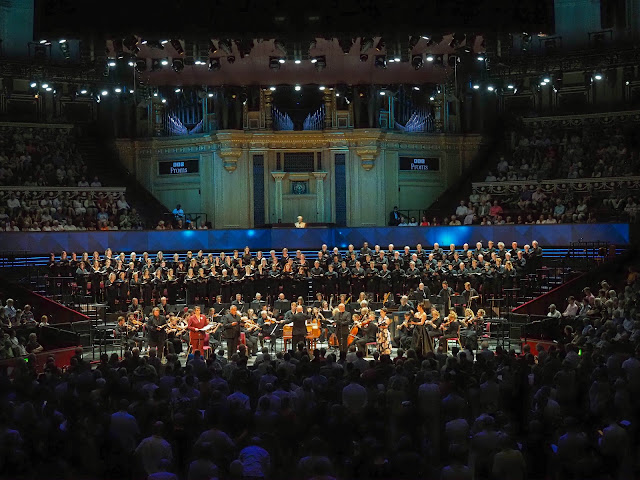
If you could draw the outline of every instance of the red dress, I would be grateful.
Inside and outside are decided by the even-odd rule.
[[[189,331],[191,350],[192,353],[198,349],[202,355],[203,349],[205,336],[205,332],[199,331],[198,330],[208,325],[208,321],[205,315],[201,314],[198,316],[194,315],[190,316],[188,320],[188,324],[187,328]]]

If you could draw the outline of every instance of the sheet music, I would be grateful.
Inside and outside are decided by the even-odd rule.
[[[210,324],[200,329],[200,331],[207,331],[218,326],[218,324]]]

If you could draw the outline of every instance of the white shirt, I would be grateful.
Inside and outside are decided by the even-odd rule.
[[[149,475],[153,473],[160,472],[162,471],[161,465],[161,460],[166,459],[170,461],[173,459],[171,445],[163,438],[155,436],[151,436],[142,440],[136,449],[134,453],[140,455],[145,472]]]
[[[342,404],[349,410],[355,412],[360,412],[367,404],[367,390],[360,384],[353,382],[343,388],[342,395]]]
[[[467,207],[463,205],[459,205],[456,209],[456,216],[461,217],[462,217],[466,216],[468,212],[468,208]]]

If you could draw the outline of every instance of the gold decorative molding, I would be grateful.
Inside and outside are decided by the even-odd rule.
[[[241,149],[236,148],[234,149],[220,149],[219,154],[223,160],[223,165],[225,169],[230,173],[236,170],[238,161],[242,153]]]
[[[355,151],[361,159],[361,165],[366,171],[370,171],[375,165],[375,161],[379,154],[379,149],[376,147],[356,147]]]

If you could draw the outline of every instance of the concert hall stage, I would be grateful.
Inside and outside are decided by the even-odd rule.
[[[63,250],[76,253],[97,251],[102,252],[109,247],[114,251],[137,252],[165,250],[169,252],[196,251],[200,249],[210,252],[238,249],[248,246],[253,250],[288,249],[317,250],[324,244],[331,248],[346,249],[350,243],[359,249],[366,240],[372,248],[376,243],[384,249],[392,242],[398,250],[409,244],[413,249],[419,243],[429,251],[435,241],[446,248],[452,243],[459,247],[468,242],[473,249],[476,242],[503,241],[509,246],[513,240],[522,246],[536,239],[542,247],[567,247],[576,242],[604,242],[619,246],[630,245],[630,230],[628,224],[601,224],[502,225],[498,226],[403,227],[349,228],[345,227],[297,229],[293,228],[211,230],[135,231],[25,232],[0,232],[0,243],[3,251],[23,252],[29,255],[47,255],[51,252],[58,254]]]

